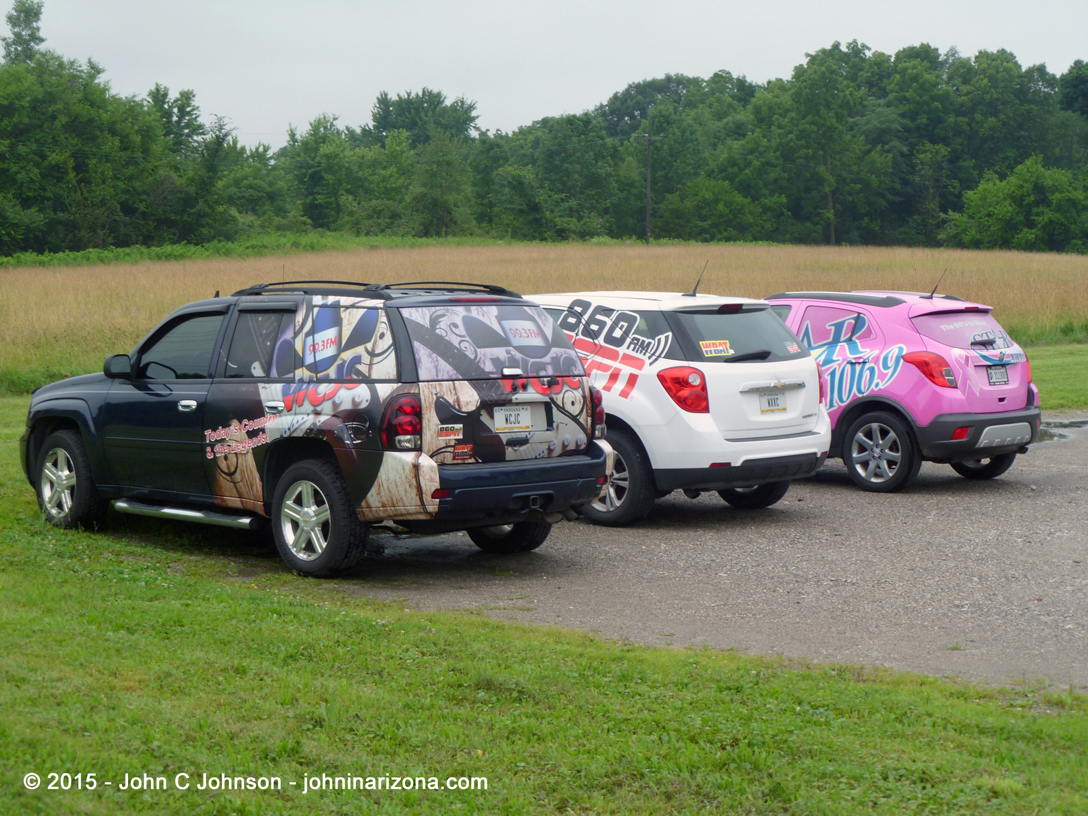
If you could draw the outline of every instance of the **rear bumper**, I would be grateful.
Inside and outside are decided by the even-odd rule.
[[[509,523],[536,513],[550,514],[559,513],[596,499],[602,491],[601,479],[607,476],[610,448],[606,443],[592,442],[582,455],[495,464],[476,464],[439,466],[440,489],[449,491],[448,497],[439,499],[435,519],[445,521],[486,521],[490,523]]]
[[[670,491],[679,489],[714,490],[750,486],[810,476],[822,466],[826,458],[826,453],[822,455],[809,454],[751,459],[738,466],[703,468],[654,470],[654,480],[659,491]]]
[[[1015,452],[1038,439],[1041,415],[1038,407],[1021,411],[997,414],[949,414],[937,416],[928,426],[914,428],[925,460],[940,463],[946,463],[991,457],[1002,454]],[[958,428],[969,428],[964,439],[952,440],[953,434]]]

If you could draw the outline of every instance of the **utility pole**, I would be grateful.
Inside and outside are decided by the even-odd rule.
[[[655,139],[652,136],[652,107],[648,113],[648,134],[636,137],[646,141],[647,147],[646,184],[646,234],[645,241],[647,246],[650,246],[651,232],[651,167],[652,143]],[[663,137],[656,137],[659,140]]]

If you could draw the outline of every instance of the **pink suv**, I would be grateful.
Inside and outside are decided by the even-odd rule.
[[[923,460],[950,464],[959,474],[972,479],[991,479],[1004,473],[1038,436],[1040,420],[1039,395],[1025,354],[990,314],[992,308],[946,295],[890,292],[790,292],[768,297],[774,311],[807,345],[821,367],[833,429],[830,456],[841,456],[853,481],[866,490],[886,493],[901,488],[917,473]]]

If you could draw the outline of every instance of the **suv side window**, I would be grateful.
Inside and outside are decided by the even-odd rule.
[[[818,305],[808,307],[804,313],[799,327],[798,334],[805,345],[811,348],[841,343],[849,339],[861,341],[868,340],[875,336],[871,319],[867,313],[857,310],[834,306]]]
[[[218,313],[209,315],[198,315],[187,318],[176,324],[140,352],[137,376],[143,379],[208,379],[213,352],[225,315]]]
[[[276,311],[272,312],[252,311],[241,311],[238,317],[226,362],[225,377],[230,378],[280,378],[292,376],[294,371],[278,372],[274,370],[273,356],[281,337],[290,338],[294,322],[294,312]]]

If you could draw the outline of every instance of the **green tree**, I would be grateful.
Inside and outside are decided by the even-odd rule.
[[[195,103],[195,93],[191,90],[182,90],[176,98],[171,98],[169,88],[157,83],[147,96],[152,110],[156,112],[162,124],[163,133],[174,155],[183,158],[190,157],[198,150],[200,141],[208,132],[207,128],[200,120],[200,109]]]
[[[414,152],[415,179],[411,194],[411,206],[418,219],[422,235],[427,237],[454,235],[461,231],[468,221],[468,201],[471,179],[466,160],[466,145],[434,127],[428,141]]]
[[[30,63],[38,53],[44,40],[40,33],[40,20],[43,9],[43,0],[16,0],[6,17],[11,36],[0,38],[3,43],[6,64]]]
[[[989,172],[977,188],[964,194],[964,211],[951,216],[941,237],[947,245],[980,249],[1014,249],[1028,251],[1088,251],[1088,196],[1082,184],[1068,171],[1056,168],[1046,168],[1039,156],[1033,156],[1019,166],[1004,180]]]
[[[1083,117],[1088,118],[1088,64],[1078,59],[1058,81],[1059,98],[1062,109],[1076,113]]]
[[[30,63],[6,64],[0,68],[0,145],[0,189],[3,193],[5,252],[20,250],[51,251],[125,245],[154,240],[154,199],[160,191],[157,184],[167,155],[161,131],[151,113],[138,100],[117,98],[99,78],[103,70],[91,61],[84,66],[44,50]]]
[[[793,209],[796,216],[820,225],[827,243],[833,245],[845,234],[852,241],[863,240],[878,229],[877,221],[885,204],[884,194],[889,185],[890,159],[880,147],[870,148],[852,126],[852,120],[862,108],[862,97],[857,87],[849,81],[848,73],[858,73],[857,61],[866,47],[843,49],[835,42],[832,47],[810,55],[806,64],[795,69],[789,92],[791,104],[785,118],[783,140],[795,153],[794,170]]]
[[[625,140],[638,131],[648,118],[650,109],[663,102],[680,105],[689,91],[703,87],[700,79],[678,74],[666,74],[663,78],[647,80],[630,84],[623,90],[612,95],[607,102],[594,109],[593,113],[604,121],[606,135]]]
[[[477,125],[476,103],[460,97],[448,103],[445,94],[424,87],[420,93],[398,94],[394,100],[384,91],[380,93],[372,109],[372,126],[362,129],[383,145],[391,131],[402,130],[408,134],[410,146],[414,148],[429,142],[433,133],[442,133],[451,138],[469,138],[478,130]]]

